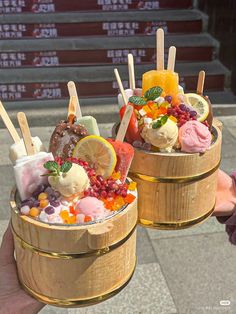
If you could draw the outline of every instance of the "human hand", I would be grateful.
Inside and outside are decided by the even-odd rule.
[[[17,272],[16,263],[14,257],[14,247],[13,236],[9,225],[3,237],[3,238],[0,250],[0,314],[34,314],[39,312],[43,307],[45,305],[37,301],[27,294],[21,287],[18,279]]]
[[[228,216],[232,215],[236,208],[236,193],[235,184],[232,178],[231,177],[221,170],[220,169],[218,173],[217,190],[216,204],[213,215],[218,217],[223,216]]]

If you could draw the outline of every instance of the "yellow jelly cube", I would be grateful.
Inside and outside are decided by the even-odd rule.
[[[132,191],[136,190],[137,186],[137,183],[133,181],[131,182],[130,183],[128,187],[128,190]]]

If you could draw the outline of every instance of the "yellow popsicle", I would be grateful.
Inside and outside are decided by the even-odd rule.
[[[179,92],[178,89],[179,81],[179,77],[177,73],[172,71],[166,70],[158,70],[160,71],[155,70],[151,70],[143,74],[142,81],[142,89],[143,95],[149,89],[155,86],[157,86],[161,87],[166,95],[169,95],[175,98]]]

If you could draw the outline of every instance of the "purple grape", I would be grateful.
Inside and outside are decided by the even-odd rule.
[[[45,213],[49,215],[53,214],[55,211],[53,207],[51,206],[49,206],[45,208]]]
[[[182,111],[186,111],[186,105],[184,104],[180,104],[179,107]]]
[[[192,110],[191,112],[190,110],[190,117],[195,117],[197,114],[197,112]]]
[[[173,102],[172,101],[172,96],[165,96],[165,101],[167,101],[169,103]]]
[[[144,143],[143,145],[143,149],[149,151],[151,150],[151,144],[147,143]]]
[[[60,206],[60,202],[57,200],[52,200],[51,202],[50,200],[50,205],[54,206],[52,207],[56,207]]]
[[[186,106],[186,112],[190,112],[191,111],[189,107]]]
[[[134,147],[138,148],[142,148],[142,144],[143,145],[141,141],[134,141],[133,144]]]

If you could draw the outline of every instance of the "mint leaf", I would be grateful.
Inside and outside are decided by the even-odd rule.
[[[72,163],[68,161],[67,161],[61,165],[60,170],[61,172],[66,173],[71,169],[72,165]]]
[[[152,124],[152,128],[155,129],[159,128],[164,125],[167,121],[168,119],[168,115],[166,115],[162,117]]]
[[[143,97],[136,96],[132,96],[129,98],[129,102],[135,105],[143,106],[146,105],[147,102],[146,101]]]
[[[159,97],[161,96],[163,89],[161,87],[157,86],[151,88],[145,92],[144,97],[148,100],[154,100]]]
[[[59,166],[57,162],[53,161],[49,161],[44,164],[44,168],[52,172],[59,172]]]

